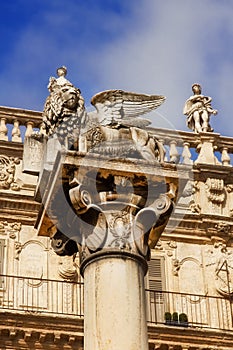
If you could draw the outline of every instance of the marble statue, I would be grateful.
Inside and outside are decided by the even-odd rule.
[[[185,103],[183,110],[184,115],[187,115],[187,126],[192,130],[197,133],[204,132],[209,132],[213,131],[209,123],[210,117],[211,114],[216,115],[218,110],[212,109],[211,104],[212,98],[201,94],[201,86],[196,83],[192,85],[192,90],[194,95],[189,98]]]
[[[70,81],[65,78],[67,73],[66,67],[62,66],[57,71],[58,78],[50,77],[48,88],[50,94],[47,98],[45,104],[43,114],[43,125],[47,135],[50,136],[55,133],[62,144],[67,136],[71,144],[75,142],[75,138],[79,135],[80,128],[85,122],[86,114],[84,98],[82,97],[80,89],[76,88]]]
[[[65,78],[67,71],[65,67],[61,67],[57,69],[58,78],[51,77],[48,87],[50,94],[46,101],[43,113],[43,122],[46,133],[49,137],[56,134],[60,142],[65,144],[65,139],[70,149],[75,144],[80,136],[84,137],[88,146],[88,150],[95,153],[113,156],[129,156],[142,158],[149,161],[163,161],[164,153],[163,145],[157,140],[149,134],[145,127],[151,123],[149,120],[141,118],[140,116],[157,108],[165,101],[165,97],[160,95],[151,95],[141,94],[119,90],[110,90],[101,92],[92,97],[91,103],[96,109],[96,111],[86,112],[84,99],[79,89],[75,87]]]

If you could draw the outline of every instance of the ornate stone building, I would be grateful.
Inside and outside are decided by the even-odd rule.
[[[84,349],[84,318],[90,318],[91,306],[84,311],[84,287],[82,274],[90,268],[90,257],[111,246],[111,255],[119,250],[126,260],[133,254],[136,260],[148,260],[149,269],[145,277],[145,299],[148,342],[150,350],[228,350],[233,349],[233,178],[233,138],[223,136],[211,130],[208,119],[201,130],[201,122],[195,127],[196,116],[188,101],[184,111],[194,132],[187,132],[152,128],[138,122],[137,128],[119,120],[120,127],[102,116],[100,125],[104,128],[111,126],[111,137],[95,124],[80,133],[80,129],[91,116],[86,114],[83,100],[73,112],[71,130],[65,107],[62,124],[52,122],[51,100],[57,99],[58,89],[68,86],[74,89],[61,70],[58,78],[50,81],[50,94],[43,113],[0,106],[0,345],[0,349]],[[94,226],[99,229],[85,236],[76,234],[77,216],[88,224],[97,215]],[[92,100],[101,115],[101,104],[113,96],[97,94]],[[118,213],[114,206],[116,202],[128,200],[131,192],[129,210]],[[95,204],[93,191],[87,191],[95,177],[98,184],[99,207]],[[102,169],[86,179],[87,167]],[[142,239],[132,238],[131,233],[140,229]],[[111,165],[105,154],[111,145]],[[95,145],[95,150],[86,158],[91,143]],[[88,275],[87,282],[91,291],[94,283]],[[130,150],[130,162],[125,155],[125,149]],[[85,296],[85,302],[89,303],[93,295]],[[50,125],[56,130],[57,137],[53,136]],[[143,193],[146,184],[147,188],[146,201]],[[120,151],[124,158],[116,159]],[[151,219],[150,229],[144,229]],[[207,102],[210,116],[210,101],[208,97]],[[73,93],[82,96],[77,88]],[[154,226],[154,215],[159,217]],[[110,318],[112,305],[108,305]],[[201,95],[194,89],[195,97]],[[149,215],[143,216],[149,207]],[[119,138],[121,150],[117,149]],[[166,200],[160,196],[166,193]],[[105,234],[105,224],[109,228]],[[129,129],[131,134],[125,137]],[[140,130],[147,130],[142,135]],[[84,232],[90,230],[86,226]],[[137,157],[132,156],[137,151]]]

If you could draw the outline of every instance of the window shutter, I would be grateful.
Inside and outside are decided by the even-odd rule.
[[[159,323],[163,323],[164,319],[165,306],[166,302],[164,293],[165,289],[165,284],[164,257],[155,257],[151,259],[148,263],[147,285],[149,290],[148,294],[148,319],[152,322]]]
[[[157,291],[163,291],[165,288],[165,282],[164,263],[164,257],[155,257],[157,258],[152,258],[148,263],[148,286],[150,290]]]

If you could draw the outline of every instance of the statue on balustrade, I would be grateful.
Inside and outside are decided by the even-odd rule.
[[[187,115],[187,126],[192,130],[197,133],[204,132],[212,132],[213,130],[209,124],[210,116],[211,114],[216,115],[218,110],[213,109],[211,105],[212,98],[201,94],[201,86],[196,83],[192,85],[192,90],[194,95],[189,98],[185,103],[183,111],[184,115]]]
[[[72,144],[78,135],[81,127],[85,123],[86,113],[84,105],[84,98],[82,97],[80,89],[76,88],[70,81],[66,79],[67,70],[65,66],[61,66],[57,71],[58,78],[50,77],[48,88],[50,94],[47,98],[45,104],[43,114],[43,125],[47,135],[50,136],[55,133],[62,144],[67,136]]]
[[[46,133],[49,137],[56,134],[61,144],[67,144],[67,138],[69,148],[75,149],[74,145],[77,144],[77,139],[82,135],[87,142],[88,150],[97,153],[101,153],[107,155],[111,152],[111,156],[138,156],[150,161],[155,160],[162,161],[164,154],[163,145],[144,129],[152,122],[139,116],[157,108],[165,101],[165,97],[160,95],[151,95],[141,94],[119,90],[110,90],[98,93],[92,98],[91,103],[97,110],[88,113],[86,112],[84,99],[81,94],[80,90],[72,85],[65,77],[67,72],[64,66],[57,69],[58,78],[51,77],[48,86],[50,93],[45,103],[43,114],[43,122]]]

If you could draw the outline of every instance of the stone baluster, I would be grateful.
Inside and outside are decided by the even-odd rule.
[[[159,139],[159,141],[163,147],[164,151],[164,159],[163,159],[166,163],[168,160],[166,149],[164,146],[164,142],[165,143],[163,139]]]
[[[28,121],[26,124],[26,128],[25,137],[28,137],[32,135],[33,131],[33,127],[34,123],[32,121]]]
[[[7,137],[8,130],[6,124],[6,119],[5,117],[1,117],[0,122],[0,141],[8,141],[8,135]]]
[[[183,164],[193,164],[193,160],[191,159],[190,144],[188,142],[184,142],[183,147],[182,158],[183,156]]]
[[[82,152],[86,153],[87,151],[87,140],[85,135],[80,135],[79,140],[78,150],[81,152]]]
[[[12,141],[15,142],[22,142],[21,134],[19,126],[19,121],[16,119],[15,118],[13,122],[12,137]]]
[[[227,147],[223,147],[222,150],[222,155],[221,159],[223,167],[224,166],[230,166],[230,163],[231,159],[228,153],[228,149]]]
[[[179,153],[176,146],[177,146],[177,142],[175,140],[171,140],[173,141],[170,141],[170,162],[175,163],[179,163],[180,157]]]
[[[39,134],[44,135],[46,135],[46,132],[43,126],[43,123],[41,123],[39,127]]]

